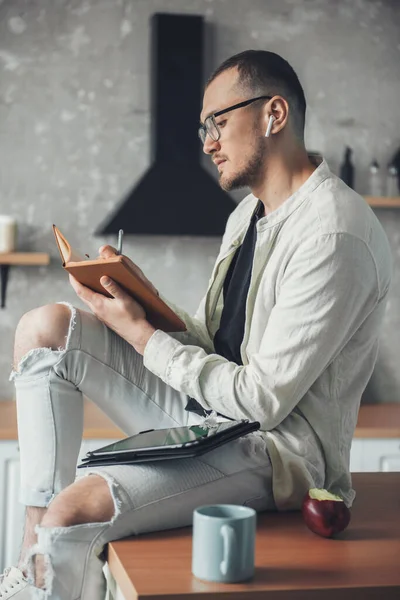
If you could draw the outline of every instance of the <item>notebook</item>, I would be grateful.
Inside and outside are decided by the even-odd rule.
[[[68,242],[57,227],[53,225],[54,234],[62,260],[63,267],[76,278],[79,282],[93,290],[106,296],[111,297],[99,281],[102,276],[108,276],[116,282],[136,300],[145,310],[147,319],[154,328],[169,332],[186,331],[186,325],[176,314],[139,276],[131,267],[127,258],[121,254],[105,259],[99,257],[92,260],[86,258],[73,250]]]
[[[210,426],[205,424],[164,429],[148,430],[87,453],[78,468],[91,467],[118,464],[130,464],[153,461],[194,457],[199,456],[233,440],[260,429],[260,422],[241,421],[224,421]]]

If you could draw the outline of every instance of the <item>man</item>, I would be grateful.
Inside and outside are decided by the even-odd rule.
[[[367,203],[331,173],[325,161],[311,161],[304,146],[305,95],[296,75],[288,63],[273,52],[247,51],[225,61],[206,84],[199,133],[205,150],[217,166],[221,185],[226,191],[248,185],[252,193],[239,204],[229,218],[207,293],[194,319],[173,306],[187,325],[187,333],[170,335],[155,329],[146,321],[144,310],[114,283],[101,279],[113,298],[94,293],[71,278],[72,285],[91,313],[60,304],[38,308],[25,315],[17,327],[13,378],[16,386],[21,460],[21,499],[27,506],[26,528],[19,567],[6,572],[0,588],[4,598],[97,599],[103,597],[102,550],[107,541],[132,534],[189,525],[194,507],[204,503],[228,502],[252,506],[257,510],[298,509],[308,487],[323,487],[340,494],[349,506],[354,498],[349,471],[349,452],[362,393],[370,377],[377,356],[378,338],[391,276],[391,261],[387,238]],[[76,463],[82,432],[82,393],[92,398],[129,436],[143,429],[200,423],[210,410],[228,418],[260,420],[261,431],[230,443],[197,459],[97,468],[74,481]],[[115,252],[108,245],[100,250],[102,257]]]

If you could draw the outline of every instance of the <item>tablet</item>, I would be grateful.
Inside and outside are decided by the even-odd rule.
[[[110,464],[129,464],[154,460],[165,460],[173,458],[181,458],[198,456],[232,440],[247,434],[260,428],[260,422],[232,421],[218,423],[212,426],[201,425],[185,426],[180,427],[145,431],[87,453],[78,468],[90,466]]]

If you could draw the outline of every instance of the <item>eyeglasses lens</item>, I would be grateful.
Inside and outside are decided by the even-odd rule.
[[[205,142],[207,133],[213,141],[218,141],[220,135],[219,130],[212,115],[205,120],[204,126],[201,126],[198,131],[199,137],[203,145]]]

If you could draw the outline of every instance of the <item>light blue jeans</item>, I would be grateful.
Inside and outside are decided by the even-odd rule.
[[[77,460],[83,434],[83,394],[91,399],[129,436],[149,428],[163,428],[201,423],[204,418],[185,410],[188,397],[168,386],[144,367],[142,357],[126,342],[89,313],[71,307],[71,321],[65,348],[54,351],[48,348],[39,348],[30,351],[11,374],[16,390],[21,468],[20,500],[24,505],[46,507],[59,492],[78,478],[95,472],[108,482],[116,510],[111,521],[82,524],[69,527],[45,528],[37,525],[38,542],[28,555],[27,565],[29,577],[33,577],[33,557],[37,554],[44,554],[46,566],[46,591],[35,589],[34,594],[38,599],[59,600],[101,600],[105,594],[105,580],[102,568],[104,563],[103,548],[109,541],[136,534],[191,525],[193,509],[202,504],[231,503],[251,506],[258,510],[275,510],[271,484],[272,473],[263,433],[257,432],[229,443],[200,457],[132,465],[117,465],[76,471]]]

